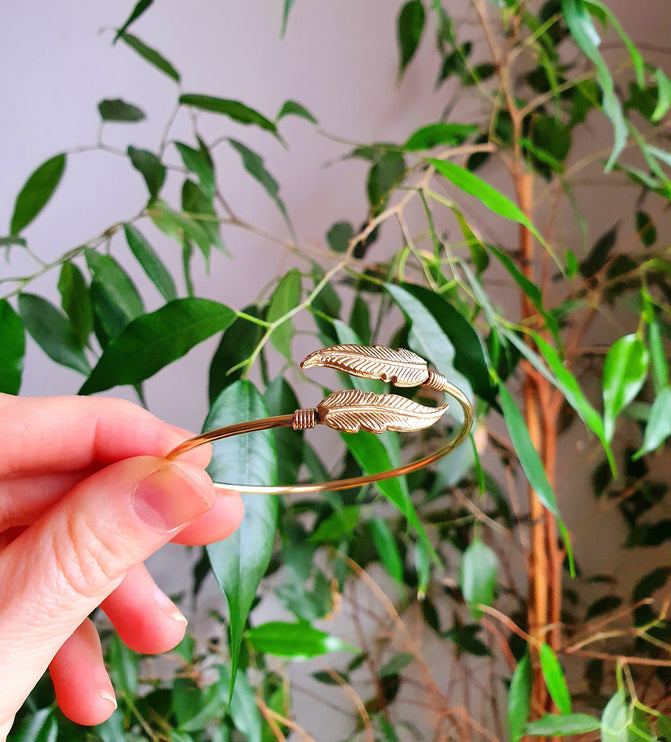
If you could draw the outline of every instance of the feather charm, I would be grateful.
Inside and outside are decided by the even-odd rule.
[[[332,368],[355,376],[392,382],[396,387],[410,387],[419,386],[429,378],[427,362],[419,356],[406,349],[392,349],[385,346],[377,345],[370,347],[351,344],[345,344],[324,348],[310,354],[301,364],[302,369],[318,366]]]
[[[437,407],[427,407],[401,396],[390,394],[378,394],[356,390],[346,390],[332,393],[319,403],[317,410],[320,422],[338,431],[354,433],[363,430],[374,433],[379,433],[387,431],[410,432],[431,426],[443,415],[448,408],[447,404]]]

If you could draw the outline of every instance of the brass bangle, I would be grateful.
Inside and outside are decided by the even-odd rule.
[[[474,415],[473,406],[465,394],[442,375],[429,367],[425,360],[406,349],[392,349],[382,346],[336,345],[316,351],[308,356],[301,364],[301,368],[326,367],[342,371],[354,376],[387,381],[398,387],[423,387],[448,394],[458,401],[463,411],[464,420],[457,434],[441,448],[423,458],[384,472],[315,483],[269,486],[251,486],[233,483],[215,483],[216,488],[239,490],[253,494],[288,494],[338,490],[360,486],[409,473],[430,464],[454,450],[465,440],[471,429]],[[168,459],[173,459],[202,444],[245,433],[282,427],[291,427],[296,430],[310,429],[321,423],[341,432],[353,433],[363,430],[375,433],[387,431],[412,432],[431,426],[447,411],[447,403],[437,407],[424,406],[401,396],[390,394],[377,394],[354,389],[331,393],[314,408],[297,410],[293,413],[228,426],[189,438],[168,453]]]

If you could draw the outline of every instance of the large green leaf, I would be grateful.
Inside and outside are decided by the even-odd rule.
[[[483,613],[479,605],[491,606],[493,600],[499,563],[498,559],[494,551],[480,540],[476,538],[463,553],[460,572],[460,584],[463,596],[475,619],[482,617]]]
[[[303,431],[295,431],[290,428],[285,427],[273,430],[278,460],[278,481],[284,484],[293,484],[297,482],[300,469],[303,463],[304,447],[304,436]],[[278,376],[267,387],[264,397],[270,416],[289,414],[300,408],[299,402],[292,388],[284,378]]]
[[[556,656],[550,646],[544,643],[540,646],[540,663],[543,676],[550,695],[562,714],[571,714],[571,699],[564,675],[562,669]]]
[[[273,133],[278,132],[275,123],[240,101],[199,94],[182,94],[179,99],[180,104],[189,105],[202,110],[227,116],[241,124],[258,126]]]
[[[69,261],[62,264],[57,286],[61,297],[61,306],[69,318],[75,331],[83,345],[87,345],[89,336],[93,329],[93,317],[90,294],[83,275],[77,265]]]
[[[290,657],[294,660],[302,660],[336,651],[349,651],[355,653],[359,651],[339,638],[317,629],[306,622],[291,623],[276,621],[265,623],[250,629],[246,633],[246,639],[258,652],[286,657]]]
[[[230,627],[231,674],[234,682],[238,665],[240,648],[245,624],[260,581],[266,571],[272,553],[277,523],[278,505],[276,496],[243,495],[245,512],[242,524],[234,534],[227,539],[208,546],[207,550],[214,573],[228,603]],[[271,485],[276,483],[277,464],[272,431],[262,431],[249,435],[237,436],[222,440],[215,445],[208,471],[215,481],[245,485]],[[269,416],[267,410],[259,393],[251,382],[241,380],[226,388],[213,404],[204,426],[205,430]]]
[[[282,278],[275,289],[270,299],[267,316],[267,321],[271,323],[277,322],[291,310],[295,309],[301,298],[301,278],[298,269],[290,269]],[[270,339],[277,350],[290,360],[292,359],[291,347],[294,331],[292,320],[288,319],[282,322],[272,331]]]
[[[279,195],[279,185],[265,167],[263,158],[240,142],[233,139],[229,139],[230,144],[240,154],[245,170],[261,185],[280,211],[291,233],[293,233],[293,229],[285,205]]]
[[[141,109],[134,105],[126,102],[121,99],[104,99],[98,105],[98,111],[103,121],[110,122],[120,122],[129,123],[141,121],[145,119],[145,114]]]
[[[397,21],[397,34],[400,58],[399,63],[399,76],[402,75],[406,67],[414,55],[420,42],[425,23],[425,12],[423,4],[420,0],[409,0],[402,7],[399,13]]]
[[[150,151],[129,146],[127,150],[128,155],[134,168],[140,172],[144,179],[151,197],[153,199],[157,197],[165,180],[166,174],[166,169],[157,156]]]
[[[526,727],[525,733],[529,735],[538,736],[570,736],[580,734],[584,734],[599,730],[601,725],[599,718],[577,712],[563,715],[548,714],[537,720],[529,723]]]
[[[225,329],[231,324],[235,317],[233,310],[217,302],[198,298],[184,298],[170,302],[153,313],[142,315],[130,323],[118,336],[111,340],[97,364],[80,390],[80,394],[89,394],[105,390],[117,385],[140,383],[185,354],[193,347],[212,335]]]
[[[612,441],[615,428],[615,421],[618,415],[637,395],[646,379],[649,362],[649,354],[644,342],[633,333],[620,338],[613,344],[606,357],[603,373],[604,422],[605,436],[608,441]]]
[[[651,407],[649,416],[645,430],[643,444],[633,457],[635,461],[643,455],[658,448],[671,434],[671,386],[667,386],[661,390],[655,399]]]
[[[59,183],[63,174],[66,163],[66,154],[59,154],[48,160],[38,167],[29,177],[17,197],[10,223],[10,234],[15,235],[20,232],[34,220],[50,199]]]
[[[531,695],[533,680],[533,671],[529,655],[525,653],[515,669],[511,679],[508,701],[508,725],[511,742],[519,742],[525,732],[526,723],[530,712],[531,704]]]
[[[93,276],[101,285],[112,302],[121,309],[130,320],[144,313],[144,305],[139,292],[128,275],[117,261],[109,255],[100,253],[93,249],[88,249],[85,253],[87,265]]]
[[[177,291],[171,275],[157,254],[140,231],[131,224],[123,224],[124,232],[129,248],[144,270],[166,301],[170,301],[177,298]]]
[[[13,309],[7,300],[0,300],[0,392],[16,395],[20,389],[25,349],[25,339],[23,323],[21,318]]]
[[[25,328],[46,354],[57,363],[71,368],[83,374],[88,374],[90,368],[81,343],[70,321],[57,308],[44,298],[27,293],[19,294],[18,306]]]
[[[153,66],[161,71],[176,82],[180,82],[180,74],[169,61],[156,50],[146,44],[138,38],[124,31],[119,31],[116,38],[120,38],[130,47]]]

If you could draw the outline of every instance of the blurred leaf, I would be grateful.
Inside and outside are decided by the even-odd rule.
[[[513,398],[502,383],[499,387],[500,399],[505,421],[516,453],[529,482],[543,505],[558,518],[560,517],[557,508],[555,496],[546,474],[539,456],[532,442],[523,417]]]
[[[17,395],[20,389],[23,367],[25,348],[25,338],[23,322],[21,318],[14,310],[6,299],[1,299],[0,304],[0,393]]]
[[[197,731],[219,719],[226,713],[226,699],[221,697],[217,690],[216,686],[212,685],[202,688],[191,678],[177,677],[173,682],[171,692],[171,706],[181,735]],[[191,739],[184,736],[184,742]]]
[[[585,278],[590,278],[603,268],[607,261],[610,253],[616,242],[618,225],[616,225],[601,235],[594,244],[585,259],[580,262],[580,273]]]
[[[414,132],[407,140],[403,146],[404,150],[413,151],[428,150],[440,145],[447,146],[453,146],[461,144],[465,141],[468,136],[477,131],[477,126],[470,124],[440,122],[436,122],[422,127]]]
[[[304,119],[314,124],[318,124],[317,119],[312,115],[310,111],[301,104],[293,100],[286,100],[283,104],[276,118],[278,122],[283,118],[287,116],[296,116]]]
[[[531,695],[533,680],[533,671],[529,655],[526,652],[519,662],[512,676],[508,699],[508,724],[511,742],[519,742],[525,733],[526,723],[529,716],[531,705]]]
[[[65,169],[66,161],[66,154],[59,154],[43,163],[31,174],[18,195],[16,199],[10,223],[10,235],[16,235],[32,222],[49,201],[58,185]]]
[[[117,708],[109,718],[104,722],[95,727],[95,733],[101,742],[128,742],[124,730],[124,722],[123,713]]]
[[[355,653],[359,651],[339,638],[317,629],[306,622],[290,623],[276,621],[265,623],[250,629],[246,633],[246,638],[258,652],[286,657],[290,657],[294,660],[302,660],[336,651],[347,651]]]
[[[57,286],[61,297],[61,304],[83,346],[87,345],[89,336],[93,329],[93,315],[89,291],[82,273],[74,262],[67,261],[62,264]]]
[[[443,635],[457,646],[459,654],[469,654],[480,657],[491,656],[490,649],[476,636],[480,632],[482,627],[478,624],[462,625],[457,623]]]
[[[671,574],[671,567],[658,567],[647,574],[637,582],[632,592],[632,602],[636,602],[651,597],[653,593],[665,586]]]
[[[231,309],[214,301],[197,298],[184,298],[170,302],[154,312],[140,316],[129,324],[105,349],[101,358],[80,390],[79,394],[90,394],[124,384],[137,384],[152,376],[161,369],[184,355],[193,347],[212,335],[225,329],[233,322],[235,315]]]
[[[403,670],[414,661],[415,657],[412,653],[400,653],[395,655],[380,668],[377,674],[379,678],[400,674],[402,670]]]
[[[596,77],[602,92],[603,98],[602,104],[604,112],[613,125],[614,137],[613,148],[606,167],[606,171],[610,171],[627,143],[627,127],[620,102],[617,96],[609,68],[598,50],[601,42],[587,9],[587,3],[582,0],[562,0],[563,17],[575,41],[583,52],[592,62],[596,69]]]
[[[129,27],[137,19],[151,6],[153,0],[138,0],[131,13],[127,19],[117,32],[113,41],[114,44],[119,38]]]
[[[294,232],[285,206],[279,195],[279,185],[265,167],[263,158],[240,142],[233,139],[229,139],[230,144],[237,150],[240,155],[245,169],[264,189],[279,209],[290,232]]]
[[[18,299],[18,306],[25,328],[45,353],[57,363],[71,368],[86,375],[90,368],[79,339],[70,321],[54,306],[44,298],[23,292]]]
[[[284,0],[283,7],[282,21],[281,30],[281,37],[284,37],[286,32],[287,27],[288,17],[295,0]]]
[[[98,105],[98,111],[103,121],[110,122],[139,122],[146,118],[144,112],[139,108],[120,99],[104,99]]]
[[[110,678],[119,693],[133,697],[137,694],[138,688],[139,657],[135,652],[125,645],[117,635],[112,634],[106,656]]]
[[[373,214],[378,214],[383,210],[388,199],[390,191],[403,180],[406,170],[405,160],[399,151],[390,151],[385,153],[374,162],[369,171],[367,181],[367,194]]]
[[[349,222],[341,221],[332,225],[327,234],[326,238],[330,248],[335,252],[342,253],[348,249],[348,243],[354,236],[354,230],[352,226]]]
[[[273,431],[277,453],[278,465],[278,482],[292,484],[297,482],[300,468],[303,463],[304,445],[304,438],[303,431],[295,431],[289,428],[278,428]],[[299,402],[292,388],[284,378],[278,376],[267,386],[264,398],[271,416],[285,414],[300,408]]]
[[[155,199],[158,195],[166,177],[166,169],[157,156],[148,150],[138,149],[130,145],[127,150],[128,155],[134,168],[140,172],[144,179],[151,197]]]
[[[126,32],[120,30],[117,35],[117,38],[121,38],[124,42],[154,67],[161,71],[176,82],[180,83],[180,74],[167,59],[166,59],[156,50],[148,46],[138,38]]]
[[[643,443],[641,447],[634,455],[635,460],[659,447],[671,433],[671,386],[667,386],[660,391],[656,397],[650,410],[650,415],[645,430]]]
[[[375,546],[382,563],[390,576],[396,580],[399,584],[404,584],[403,573],[403,566],[400,554],[395,542],[394,536],[386,521],[381,518],[374,518],[369,522],[369,526]]]
[[[622,599],[613,595],[606,595],[592,603],[589,607],[585,615],[585,621],[588,621],[597,616],[606,614],[613,611],[622,605]]]
[[[357,295],[352,306],[350,317],[349,324],[352,329],[360,339],[363,345],[371,345],[371,334],[370,313],[368,304],[361,296]]]
[[[426,595],[430,582],[432,561],[433,557],[432,552],[428,549],[423,541],[418,541],[414,546],[412,551],[413,555],[414,566],[417,576],[417,587],[418,597],[423,600]]]
[[[153,283],[167,302],[177,298],[177,291],[171,275],[157,254],[139,230],[132,225],[127,223],[123,225],[125,235],[129,248]]]
[[[346,505],[335,512],[330,516],[319,523],[314,531],[310,535],[308,540],[316,543],[331,542],[337,542],[347,537],[354,529],[358,525],[360,510],[358,506]]]
[[[657,240],[657,232],[655,224],[649,214],[638,209],[635,214],[635,218],[636,230],[643,245],[650,248]]]
[[[657,68],[654,74],[657,85],[658,97],[657,104],[650,119],[654,122],[660,122],[671,106],[671,82],[664,72],[661,68]]]
[[[197,224],[199,228],[206,236],[208,243],[220,249],[224,248],[221,235],[219,218],[215,210],[212,196],[208,196],[195,182],[188,179],[183,182],[182,193],[182,208],[185,213],[185,217],[193,223]]]
[[[460,586],[466,602],[475,618],[480,618],[484,613],[477,607],[481,605],[490,606],[493,600],[499,563],[497,556],[486,544],[476,538],[468,547],[462,557],[460,572]]]
[[[640,390],[646,378],[649,364],[649,354],[645,345],[634,333],[620,338],[612,345],[605,359],[603,375],[604,422],[605,436],[608,441],[612,441],[617,416],[636,396]]]
[[[540,647],[540,663],[543,676],[550,695],[562,714],[571,714],[571,700],[562,669],[552,649],[547,644],[543,643]]]
[[[423,31],[425,23],[425,11],[421,0],[409,0],[402,6],[397,19],[397,37],[399,48],[400,61],[399,64],[399,78],[402,74],[417,50]]]
[[[626,697],[624,689],[620,688],[611,698],[608,702],[603,712],[601,720],[601,738],[602,742],[629,742],[630,737],[627,731],[629,724],[629,707],[626,701]]]
[[[201,110],[227,116],[237,122],[246,125],[256,125],[275,134],[278,132],[275,124],[257,111],[239,101],[200,94],[182,94],[179,99],[180,104],[192,106]]]
[[[538,736],[568,736],[587,733],[599,730],[601,725],[600,720],[596,717],[585,714],[577,713],[570,713],[565,715],[557,715],[549,714],[535,721],[529,723],[526,727],[525,733],[529,735]]]
[[[213,164],[211,160],[202,149],[195,149],[181,142],[175,142],[175,146],[179,153],[186,168],[197,176],[199,180],[200,186],[206,196],[212,197],[216,191],[216,187]]]
[[[109,255],[103,254],[91,249],[86,249],[85,254],[87,265],[94,278],[98,280],[113,303],[119,307],[130,320],[144,313],[144,308],[142,299],[137,289],[128,275],[117,261]]]
[[[231,670],[227,664],[220,664],[218,668],[223,699],[230,698],[230,704],[229,711],[235,727],[245,738],[249,742],[260,742],[262,733],[262,717],[256,701],[255,689],[250,684],[245,674],[238,675],[234,682],[234,687],[231,694]]]
[[[298,269],[290,269],[282,278],[275,289],[270,299],[267,315],[267,322],[273,323],[279,320],[300,303],[301,295],[301,277]],[[289,318],[274,328],[270,336],[270,340],[280,353],[290,360],[292,359],[291,345],[294,333],[293,320]]]
[[[245,510],[241,526],[228,538],[206,547],[214,573],[228,604],[230,625],[231,684],[235,684],[244,627],[259,584],[268,566],[273,549],[277,525],[278,505],[276,496],[243,495]],[[217,442],[213,448],[213,455],[208,471],[214,481],[245,485],[272,485],[277,483],[277,462],[272,431],[262,431],[249,435],[236,436]],[[240,380],[225,389],[213,403],[203,429],[209,430],[241,422],[267,417],[268,413],[262,398],[251,382]]]
[[[210,248],[212,244],[212,236],[204,229],[201,219],[194,219],[187,215],[174,211],[160,199],[153,203],[148,213],[155,225],[162,231],[177,242],[183,247],[192,240],[198,246],[207,262],[209,258]]]
[[[51,708],[43,708],[28,716],[20,727],[17,732],[11,734],[9,738],[10,742],[56,742],[59,735],[58,722],[55,717],[56,713],[55,709]]]

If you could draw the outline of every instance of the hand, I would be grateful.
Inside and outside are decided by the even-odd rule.
[[[208,447],[196,449],[173,463],[162,458],[189,434],[162,422],[137,406],[121,400],[82,397],[20,398],[0,394],[0,741],[5,739],[18,709],[48,666],[60,708],[75,722],[91,726],[107,719],[116,707],[112,685],[104,667],[98,634],[87,616],[100,605],[128,647],[144,653],[159,653],[173,648],[184,636],[186,621],[177,608],[156,585],[141,562],[168,541],[200,545],[227,537],[238,527],[244,510],[238,493],[217,494],[204,470],[209,460]]]

